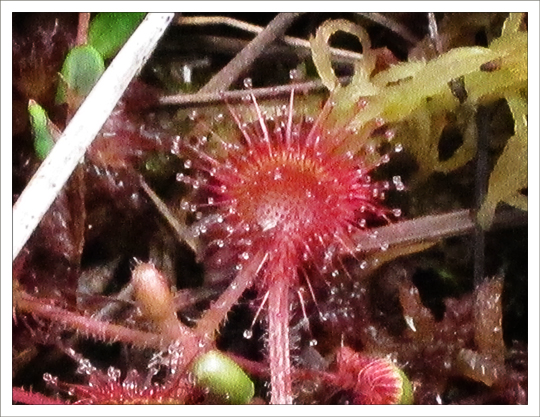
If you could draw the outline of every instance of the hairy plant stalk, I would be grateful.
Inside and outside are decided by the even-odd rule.
[[[125,326],[111,324],[103,321],[97,320],[91,317],[86,317],[78,313],[69,311],[62,308],[48,304],[47,302],[23,293],[18,295],[16,307],[17,312],[30,314],[77,331],[96,340],[103,340],[111,342],[120,342],[127,343],[142,348],[154,347],[155,348],[161,348],[173,341],[163,339],[162,335],[126,328]]]
[[[195,331],[197,335],[201,336],[206,340],[213,340],[214,333],[217,331],[231,309],[238,301],[246,289],[251,286],[256,275],[266,260],[266,256],[260,253],[252,258],[251,262],[245,265],[222,295],[213,304],[204,314],[197,324]]]
[[[269,352],[269,359],[271,379],[271,404],[292,404],[292,386],[290,357],[289,334],[289,279],[285,279],[286,275],[289,271],[282,265],[276,267],[272,272],[272,283],[269,288],[268,332],[271,337],[268,338]]]

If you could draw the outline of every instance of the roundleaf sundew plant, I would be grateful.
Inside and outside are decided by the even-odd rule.
[[[177,14],[149,60],[133,80],[46,215],[13,263],[13,404],[161,405],[200,404],[524,404],[528,403],[527,220],[528,24],[527,13],[327,13]],[[114,58],[136,27],[147,21],[147,15],[123,13],[15,14],[13,18],[13,206],[42,162],[46,159],[97,81],[115,68]],[[92,57],[95,69],[83,64]]]

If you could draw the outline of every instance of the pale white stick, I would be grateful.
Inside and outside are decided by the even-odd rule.
[[[13,261],[15,259],[47,211],[83,156],[86,150],[102,127],[130,82],[147,60],[174,16],[174,13],[149,13],[120,51],[79,109],[48,156],[43,162],[13,207]]]

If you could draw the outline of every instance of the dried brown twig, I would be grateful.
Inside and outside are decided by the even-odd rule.
[[[355,242],[359,248],[364,251],[379,250],[383,244],[387,246],[412,244],[424,241],[437,240],[453,236],[461,235],[473,232],[476,226],[474,212],[471,210],[461,210],[444,214],[440,214],[421,217],[415,219],[398,222],[374,230],[376,237],[369,236],[364,233],[358,233],[354,238]],[[493,227],[504,227],[522,225],[527,225],[527,214],[516,210],[500,211],[494,222]]]
[[[221,24],[240,29],[249,32],[257,34],[261,33],[264,29],[263,27],[225,16],[189,16],[191,17],[182,16],[177,22],[183,25],[212,25]],[[333,58],[344,60],[348,62],[353,62],[362,58],[362,54],[352,51],[330,47],[330,52]],[[304,39],[288,36],[284,36],[280,39],[287,45],[297,48],[301,48],[307,51],[311,56],[311,45],[309,41]]]
[[[264,30],[260,33],[199,91],[202,93],[208,93],[226,90],[235,82],[242,72],[250,66],[265,47],[286,31],[286,30],[301,13],[280,13],[266,26]]]

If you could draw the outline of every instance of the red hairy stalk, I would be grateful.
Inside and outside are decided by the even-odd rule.
[[[16,311],[20,313],[27,313],[80,332],[85,335],[90,336],[98,340],[125,342],[126,343],[144,348],[150,347],[161,348],[172,341],[166,340],[160,335],[127,328],[121,325],[116,325],[84,316],[79,313],[69,311],[57,306],[49,305],[50,301],[38,299],[24,293],[19,295],[17,300]]]
[[[197,324],[195,331],[198,335],[202,336],[204,340],[213,340],[213,336],[220,326],[233,306],[238,302],[244,291],[252,285],[254,277],[257,275],[261,267],[266,260],[266,256],[259,255],[254,257],[252,262],[247,265],[236,277],[233,282],[218,299],[211,308],[207,310]]]
[[[292,403],[291,368],[289,353],[289,291],[301,286],[300,269],[313,266],[323,274],[332,268],[336,252],[353,255],[359,250],[352,238],[354,232],[364,230],[372,218],[387,218],[388,211],[379,204],[389,186],[387,182],[372,182],[368,172],[387,160],[363,143],[371,132],[351,132],[343,121],[333,122],[331,115],[335,104],[329,99],[316,120],[294,114],[294,90],[287,108],[279,110],[274,117],[265,114],[251,93],[253,122],[244,122],[249,119],[230,110],[240,132],[230,137],[217,137],[218,153],[203,149],[207,138],[194,145],[179,142],[177,151],[185,160],[186,168],[195,169],[193,175],[179,174],[179,180],[198,189],[202,204],[183,204],[183,208],[192,212],[202,207],[213,215],[203,218],[202,212],[196,216],[202,218],[195,231],[210,237],[210,248],[224,248],[237,254],[239,275],[198,324],[198,333],[209,336],[215,331],[245,290],[253,284],[260,294],[268,294],[268,344],[272,386],[271,403]],[[377,122],[371,128],[380,127]]]
[[[269,287],[269,291],[268,304],[272,307],[268,309],[268,319],[269,343],[269,360],[271,371],[271,385],[272,389],[271,398],[271,404],[292,404],[293,400],[289,347],[289,286],[287,281],[282,279],[288,274],[293,274],[296,272],[289,270],[283,270],[284,265],[278,265],[274,271],[276,275],[275,283]]]

